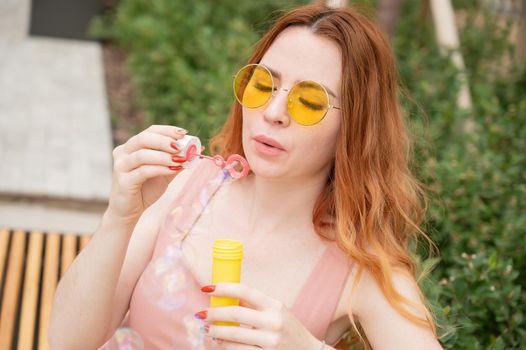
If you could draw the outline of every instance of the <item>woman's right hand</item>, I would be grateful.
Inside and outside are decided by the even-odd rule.
[[[157,200],[164,192],[171,181],[182,168],[181,164],[185,159],[175,155],[178,151],[176,142],[184,137],[187,131],[178,127],[167,125],[153,125],[132,137],[125,143],[116,147],[113,151],[113,162],[112,187],[107,212],[113,218],[125,223],[135,224],[145,209]]]

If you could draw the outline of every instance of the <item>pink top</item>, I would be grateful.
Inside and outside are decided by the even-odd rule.
[[[112,349],[180,349],[205,350],[220,349],[213,339],[204,335],[203,327],[204,321],[195,318],[194,313],[209,306],[209,295],[200,291],[201,286],[182,253],[181,243],[218,189],[230,177],[228,173],[214,166],[212,162],[201,160],[195,166],[194,176],[181,192],[174,198],[164,222],[159,232],[151,260],[140,277],[132,294],[128,316],[114,335],[101,349],[107,350]],[[334,242],[328,242],[327,248],[301,289],[291,311],[306,327],[310,332],[320,340],[324,338],[338,303],[350,269],[349,260]]]

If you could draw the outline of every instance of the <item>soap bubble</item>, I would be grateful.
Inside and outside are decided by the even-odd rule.
[[[144,344],[139,334],[131,328],[124,327],[118,329],[115,333],[111,340],[108,342],[104,348],[104,350],[144,350]]]

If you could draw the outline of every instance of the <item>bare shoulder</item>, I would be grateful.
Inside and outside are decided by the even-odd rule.
[[[382,291],[380,286],[370,271],[364,269],[361,275],[356,288],[353,294],[353,308],[355,316],[362,316],[370,311],[366,304],[369,302],[384,302],[389,303]],[[414,280],[407,275],[400,272],[393,272],[392,281],[396,291],[405,297],[413,301],[418,302],[420,299],[417,287]],[[357,277],[357,267],[353,271],[353,282]]]
[[[416,324],[403,316],[389,301],[371,272],[364,270],[351,295],[350,309],[353,314],[348,317],[353,317],[359,321],[374,349],[390,349],[394,348],[415,349],[441,349],[440,345],[430,328]],[[419,305],[424,305],[420,297],[419,290],[415,280],[407,274],[400,272],[393,271],[392,283],[396,291],[405,298]],[[410,313],[420,318],[424,317],[423,312],[404,303],[402,306]],[[353,281],[356,276],[356,271],[353,271]]]

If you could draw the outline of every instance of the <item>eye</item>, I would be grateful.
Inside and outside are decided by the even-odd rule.
[[[272,86],[265,85],[258,82],[255,82],[253,87],[261,91],[266,92],[271,92],[273,90],[272,87]]]
[[[313,103],[300,96],[299,99],[300,102],[306,107],[316,111],[319,111],[324,109],[324,106],[319,104]]]

